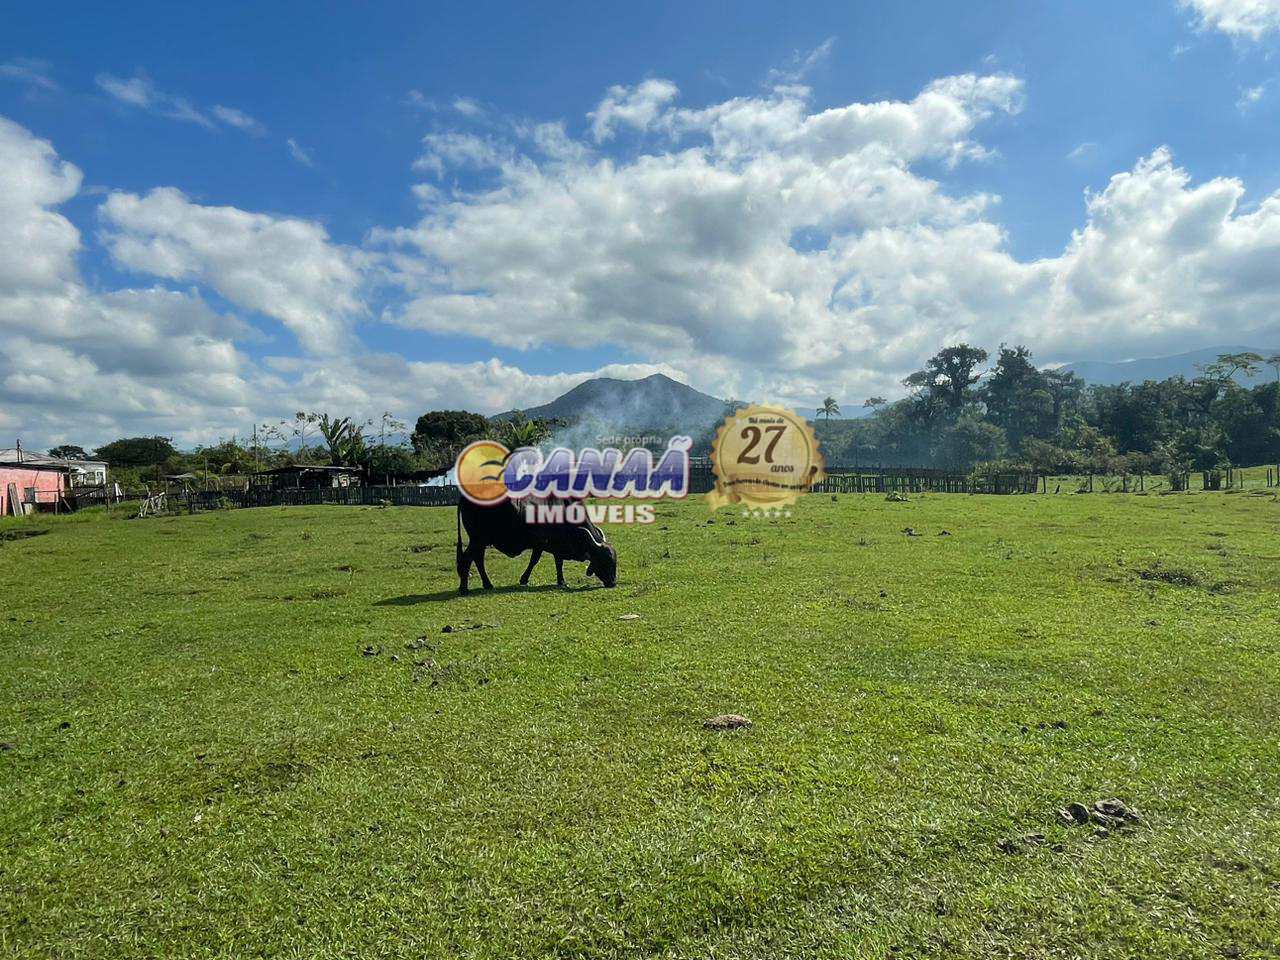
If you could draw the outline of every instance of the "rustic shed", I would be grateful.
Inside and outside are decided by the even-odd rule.
[[[312,489],[361,485],[364,474],[363,469],[358,467],[299,464],[285,466],[256,473],[251,478],[251,486],[255,488],[284,489]]]

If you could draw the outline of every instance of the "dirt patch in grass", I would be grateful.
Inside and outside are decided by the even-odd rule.
[[[1193,567],[1170,565],[1161,560],[1154,560],[1134,571],[1135,576],[1141,581],[1162,583],[1182,587],[1206,589],[1212,592],[1225,592],[1232,586],[1229,582],[1217,580],[1205,571]]]
[[[490,683],[492,672],[489,665],[483,659],[477,658],[451,662],[439,663],[432,658],[428,657],[413,661],[411,677],[414,683],[423,683],[430,688],[457,686],[465,688],[486,686]]]
[[[37,529],[17,528],[15,529],[6,529],[0,530],[0,542],[11,541],[17,541],[45,535],[51,532],[47,529]]]

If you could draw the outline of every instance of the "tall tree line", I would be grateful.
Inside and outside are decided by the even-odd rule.
[[[890,405],[878,397],[867,401],[877,412],[866,420],[819,424],[829,462],[898,465],[929,465],[963,469],[999,461],[1045,472],[1184,472],[1280,461],[1280,355],[1224,354],[1194,377],[1109,385],[1089,385],[1069,371],[1038,369],[1027,347],[1001,345],[993,359],[984,349],[963,343],[945,348],[903,381],[911,395]]]

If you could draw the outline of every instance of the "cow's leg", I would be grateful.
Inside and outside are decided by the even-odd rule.
[[[563,559],[557,555],[555,559],[557,578],[557,585],[565,588],[566,584],[563,573]]]
[[[493,585],[487,575],[484,564],[485,547],[481,544],[475,555],[475,562],[476,568],[481,577],[484,589],[493,589]]]
[[[468,547],[460,553],[457,565],[457,569],[460,581],[459,586],[459,594],[466,594],[468,591],[468,586],[470,569],[472,562],[472,545],[468,543]]]
[[[543,554],[543,549],[535,547],[532,552],[530,560],[526,569],[519,581],[521,585],[527,586],[532,572]]]

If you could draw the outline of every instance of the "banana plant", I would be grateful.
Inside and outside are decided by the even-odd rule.
[[[317,426],[327,446],[332,466],[345,466],[345,455],[348,445],[347,437],[352,424],[350,418],[332,418],[327,414],[322,414],[317,422]]]
[[[522,447],[537,447],[548,439],[551,434],[551,429],[545,421],[539,420],[531,420],[521,417],[515,417],[505,422],[502,433],[502,440],[507,447],[513,450]]]

